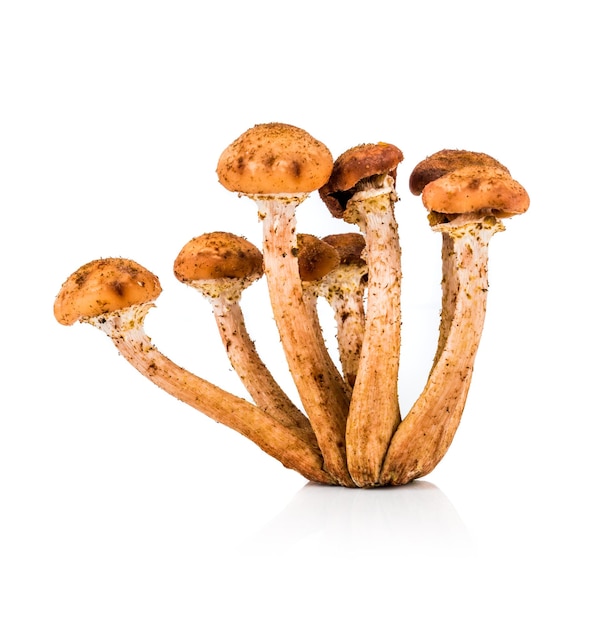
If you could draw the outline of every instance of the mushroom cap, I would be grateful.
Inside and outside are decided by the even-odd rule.
[[[452,149],[445,149],[435,153],[418,163],[413,170],[409,179],[409,187],[411,192],[415,195],[420,195],[427,184],[438,178],[458,169],[469,166],[475,165],[496,167],[503,169],[509,174],[508,170],[498,161],[485,153],[481,153],[464,150]]]
[[[395,182],[397,165],[403,160],[403,154],[400,149],[390,143],[378,143],[362,144],[349,149],[343,153],[335,160],[330,178],[319,190],[320,196],[334,217],[342,217],[347,200],[351,197],[351,190],[362,180],[385,174],[391,175]]]
[[[349,232],[351,233],[333,234],[323,237],[322,240],[335,248],[338,252],[341,265],[356,265],[363,266],[367,264],[362,255],[366,243],[363,235],[355,232]]]
[[[338,266],[340,262],[340,256],[335,248],[316,236],[308,234],[297,234],[297,240],[299,273],[302,281],[314,281],[319,280]]]
[[[260,277],[263,273],[263,257],[261,251],[253,244],[244,238],[231,233],[220,231],[202,234],[188,242],[179,253],[174,263],[174,273],[178,280],[184,283],[201,280],[226,279],[243,279],[253,276]]]
[[[471,165],[451,172],[434,180],[425,186],[422,195],[423,204],[430,212],[440,214],[489,213],[499,218],[510,217],[525,212],[529,207],[530,200],[526,190],[510,176],[504,167],[487,167],[479,165]]]
[[[71,325],[76,322],[108,314],[134,306],[152,302],[158,297],[162,290],[157,276],[135,262],[124,258],[107,258],[92,261],[82,266],[66,280],[56,298],[54,306],[54,314],[58,322],[64,325]]]
[[[224,150],[219,159],[217,169],[219,182],[228,190],[247,195],[307,194],[321,187],[329,178],[333,164],[333,158],[328,148],[304,130],[291,125],[280,123],[267,123],[257,125],[245,132]]]

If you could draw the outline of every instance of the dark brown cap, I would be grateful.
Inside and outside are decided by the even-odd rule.
[[[374,144],[364,144],[351,148],[338,157],[334,163],[331,175],[327,182],[319,191],[320,196],[334,217],[342,217],[347,202],[352,195],[352,190],[360,181],[384,174],[390,174],[395,181],[397,165],[403,160],[403,155],[400,149],[391,144],[382,142]]]
[[[71,275],[64,283],[55,301],[54,308],[54,315],[61,324],[71,325],[76,322],[126,309],[132,306],[153,302],[161,292],[161,287],[157,277],[136,262],[121,258],[106,258],[87,263]]]
[[[323,237],[322,240],[335,248],[338,252],[341,265],[365,265],[366,262],[362,256],[366,243],[363,235],[355,232],[349,233],[333,234]]]
[[[263,256],[259,249],[253,244],[244,238],[231,233],[218,231],[201,235],[188,242],[179,253],[174,263],[174,273],[178,280],[184,283],[200,280],[227,279],[244,279],[251,276],[261,277],[263,270]]]
[[[451,149],[446,149],[435,153],[423,160],[415,166],[409,180],[409,187],[411,192],[415,195],[420,195],[427,184],[438,178],[458,169],[465,167],[478,165],[495,167],[503,169],[509,174],[508,170],[499,162],[487,154],[463,150]]]
[[[297,234],[297,240],[299,273],[302,281],[314,281],[319,280],[339,265],[340,259],[338,252],[335,248],[316,236],[308,234]]]

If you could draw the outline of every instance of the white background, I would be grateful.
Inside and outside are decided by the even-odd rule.
[[[598,40],[593,2],[432,2],[315,2],[55,1],[7,0],[0,7],[0,150],[2,383],[0,429],[0,621],[3,625],[324,624],[328,623],[599,624],[598,350],[596,225],[598,218]],[[491,241],[488,317],[463,421],[448,455],[427,478],[402,489],[361,491],[311,486],[238,435],[164,394],[131,369],[106,338],[90,326],[61,327],[54,319],[51,306],[63,280],[83,263],[103,255],[132,257],[160,276],[164,292],[146,321],[152,339],[171,359],[238,394],[244,393],[229,367],[213,327],[208,303],[172,278],[172,260],[186,241],[209,230],[231,230],[259,244],[260,227],[253,204],[221,189],[215,174],[216,161],[227,144],[256,122],[281,121],[301,126],[328,145],[334,156],[361,142],[389,141],[406,154],[398,172],[398,218],[403,249],[403,344],[400,392],[405,413],[423,385],[435,347],[439,304],[439,237],[430,232],[422,204],[407,189],[408,175],[418,161],[443,147],[485,151],[503,162],[531,194],[531,209]],[[259,283],[243,297],[250,330],[263,356],[292,394],[263,286]],[[347,230],[312,196],[298,210],[300,230],[320,235]]]

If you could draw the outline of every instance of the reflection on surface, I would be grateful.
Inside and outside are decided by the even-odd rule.
[[[301,489],[287,507],[257,533],[246,540],[244,549],[261,553],[299,551],[309,548],[331,553],[348,553],[348,547],[352,546],[352,553],[392,552],[404,555],[408,553],[437,556],[471,553],[473,547],[467,530],[450,501],[434,484],[424,481],[416,481],[406,486],[374,489],[344,489],[310,483]]]

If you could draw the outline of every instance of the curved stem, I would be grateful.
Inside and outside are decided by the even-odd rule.
[[[264,245],[263,250],[265,269],[272,307],[290,370],[304,408],[310,420],[321,450],[327,471],[343,485],[350,486],[354,485],[347,468],[345,438],[346,421],[349,404],[349,389],[328,353],[321,333],[316,330],[314,321],[304,301],[302,283],[299,273],[297,256],[295,209],[301,199],[262,198],[256,199],[263,222]]]
[[[305,433],[307,440],[316,447],[317,442],[309,422],[305,415],[299,410],[280,387],[260,357],[253,342],[248,334],[242,310],[238,300],[233,301],[226,297],[213,297],[211,301],[213,311],[222,340],[233,368],[258,407],[275,418],[284,425],[296,428]]]
[[[348,463],[351,475],[359,486],[372,486],[378,484],[382,463],[392,436],[400,420],[400,412],[398,402],[398,380],[401,318],[400,303],[401,254],[396,223],[393,211],[395,193],[380,193],[364,198],[354,197],[348,204],[346,212],[350,211],[358,216],[356,220],[365,237],[368,269],[367,306],[364,336],[347,424],[347,437]]]
[[[267,453],[281,462],[284,466],[297,471],[309,480],[331,484],[335,482],[322,467],[323,461],[318,449],[308,444],[303,433],[299,429],[283,425],[273,417],[246,401],[231,394],[178,366],[156,349],[143,329],[143,320],[148,308],[141,307],[131,311],[130,315],[123,311],[118,315],[105,316],[96,320],[95,325],[108,334],[119,351],[131,365],[160,388],[211,418],[229,427],[250,439]]]
[[[448,224],[437,228],[444,231],[443,254],[443,311],[438,349],[430,375],[423,391],[395,433],[384,462],[381,478],[382,484],[404,484],[431,472],[447,452],[460,422],[471,380],[475,357],[482,333],[486,307],[488,283],[487,276],[488,244],[493,234],[503,229],[502,223],[492,217],[459,226]]]

